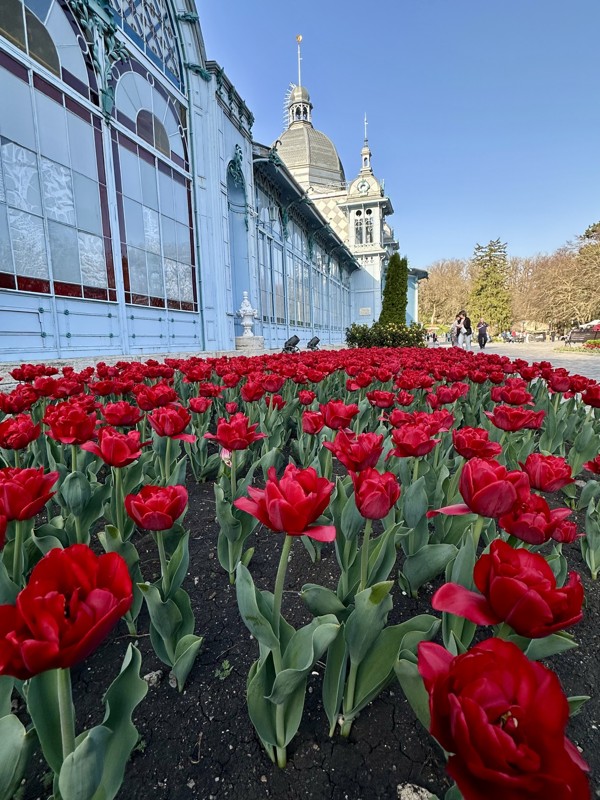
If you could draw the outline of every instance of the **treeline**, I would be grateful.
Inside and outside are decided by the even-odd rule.
[[[497,331],[523,326],[547,328],[561,332],[600,316],[600,222],[588,228],[584,234],[551,254],[540,254],[525,258],[507,256],[506,246],[497,239],[484,246],[476,245],[472,259],[447,259],[436,262],[429,266],[429,279],[419,284],[419,319],[425,325],[449,325],[459,310],[466,307],[472,319],[477,320],[481,315]]]

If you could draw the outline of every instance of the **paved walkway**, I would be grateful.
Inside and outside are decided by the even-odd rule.
[[[530,362],[545,360],[551,362],[556,367],[563,367],[571,373],[582,375],[600,382],[600,356],[583,354],[575,350],[559,349],[558,343],[544,342],[518,344],[492,343],[487,345],[484,352],[505,355],[513,359],[520,358]],[[473,352],[479,352],[477,345],[473,348]]]

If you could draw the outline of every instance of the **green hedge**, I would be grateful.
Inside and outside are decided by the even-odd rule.
[[[390,323],[384,325],[377,322],[371,326],[354,323],[346,329],[346,342],[349,347],[424,347],[426,331],[422,325],[413,322],[410,326]]]

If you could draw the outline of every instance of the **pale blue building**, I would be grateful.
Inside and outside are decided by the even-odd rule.
[[[265,347],[278,347],[293,333],[304,342],[315,334],[325,342],[341,342],[348,323],[361,320],[356,294],[364,268],[354,251],[305,192],[275,150],[252,142],[253,115],[217,62],[206,59],[199,20],[193,0],[0,0],[0,229],[0,357],[1,361],[232,349],[241,330],[236,313],[245,290],[258,313],[255,332],[265,337]]]

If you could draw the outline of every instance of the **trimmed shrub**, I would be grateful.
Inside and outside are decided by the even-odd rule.
[[[422,325],[413,322],[410,326],[399,324],[383,324],[376,322],[371,326],[354,323],[346,329],[346,344],[350,347],[360,347],[364,348],[375,347],[424,347],[426,331]]]

